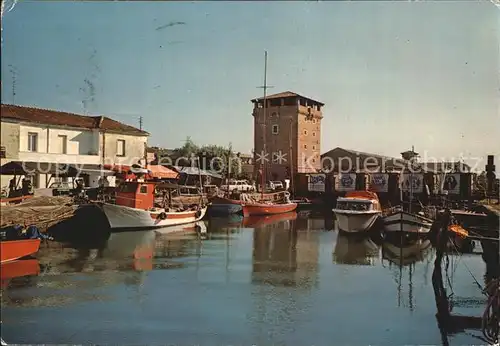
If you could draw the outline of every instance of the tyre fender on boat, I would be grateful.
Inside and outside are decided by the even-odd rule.
[[[158,219],[163,220],[165,220],[167,218],[167,214],[165,212],[161,212],[158,216]]]

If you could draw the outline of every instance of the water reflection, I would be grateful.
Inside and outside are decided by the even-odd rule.
[[[299,231],[297,227],[296,213],[287,213],[280,216],[275,216],[259,220],[251,223],[259,226],[254,228],[253,237],[252,272],[252,282],[268,284],[276,286],[311,287],[316,283],[319,255],[319,240],[317,232]]]
[[[402,236],[385,239],[382,245],[382,254],[383,266],[385,266],[385,260],[389,262],[389,268],[397,286],[397,296],[398,306],[407,306],[412,312],[415,308],[414,293],[414,273],[416,269],[416,263],[428,260],[424,268],[424,284],[427,286],[430,267],[430,259],[432,252],[432,246],[430,240],[421,238],[413,239]],[[404,294],[404,286],[403,281],[406,276],[408,280],[407,292],[408,296],[406,301]]]
[[[379,248],[368,235],[363,234],[359,235],[349,234],[338,232],[333,254],[333,259],[334,263],[342,264],[363,265],[374,265],[377,258],[379,258]]]

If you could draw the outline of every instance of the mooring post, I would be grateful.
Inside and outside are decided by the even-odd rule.
[[[436,256],[432,278],[433,287],[435,296],[437,311],[436,317],[441,334],[443,345],[449,345],[447,336],[450,325],[451,318],[448,299],[442,276],[442,261],[443,255],[446,251],[449,238],[448,227],[451,217],[451,213],[449,209],[445,209],[438,217],[439,223],[439,227],[437,231]]]

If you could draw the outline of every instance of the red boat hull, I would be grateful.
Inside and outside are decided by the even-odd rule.
[[[4,263],[16,260],[26,256],[28,256],[38,252],[41,241],[40,239],[25,239],[21,240],[16,240],[0,241],[0,263]]]
[[[10,261],[12,262],[2,263],[0,267],[0,272],[1,286],[2,288],[6,287],[11,279],[17,277],[37,275],[40,273],[40,268],[39,263],[37,259],[27,259],[29,260]]]
[[[250,203],[249,203],[245,204],[242,204],[243,213],[244,217],[254,216],[261,215],[267,215],[280,214],[294,211],[297,207],[297,203],[275,204]]]

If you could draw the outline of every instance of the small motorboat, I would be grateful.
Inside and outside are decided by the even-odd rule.
[[[130,230],[139,229],[143,230],[148,229],[175,226],[200,221],[205,215],[207,210],[207,206],[199,205],[189,209],[180,211],[171,211],[167,208],[160,208],[154,207],[154,197],[156,182],[125,181],[120,185],[116,194],[116,204],[104,203],[99,203],[107,219],[111,229]]]
[[[336,208],[332,209],[336,217],[339,230],[346,232],[364,232],[369,230],[374,224],[382,212],[381,204],[376,193],[369,191],[353,191],[347,193],[345,197],[339,198],[337,200]]]

